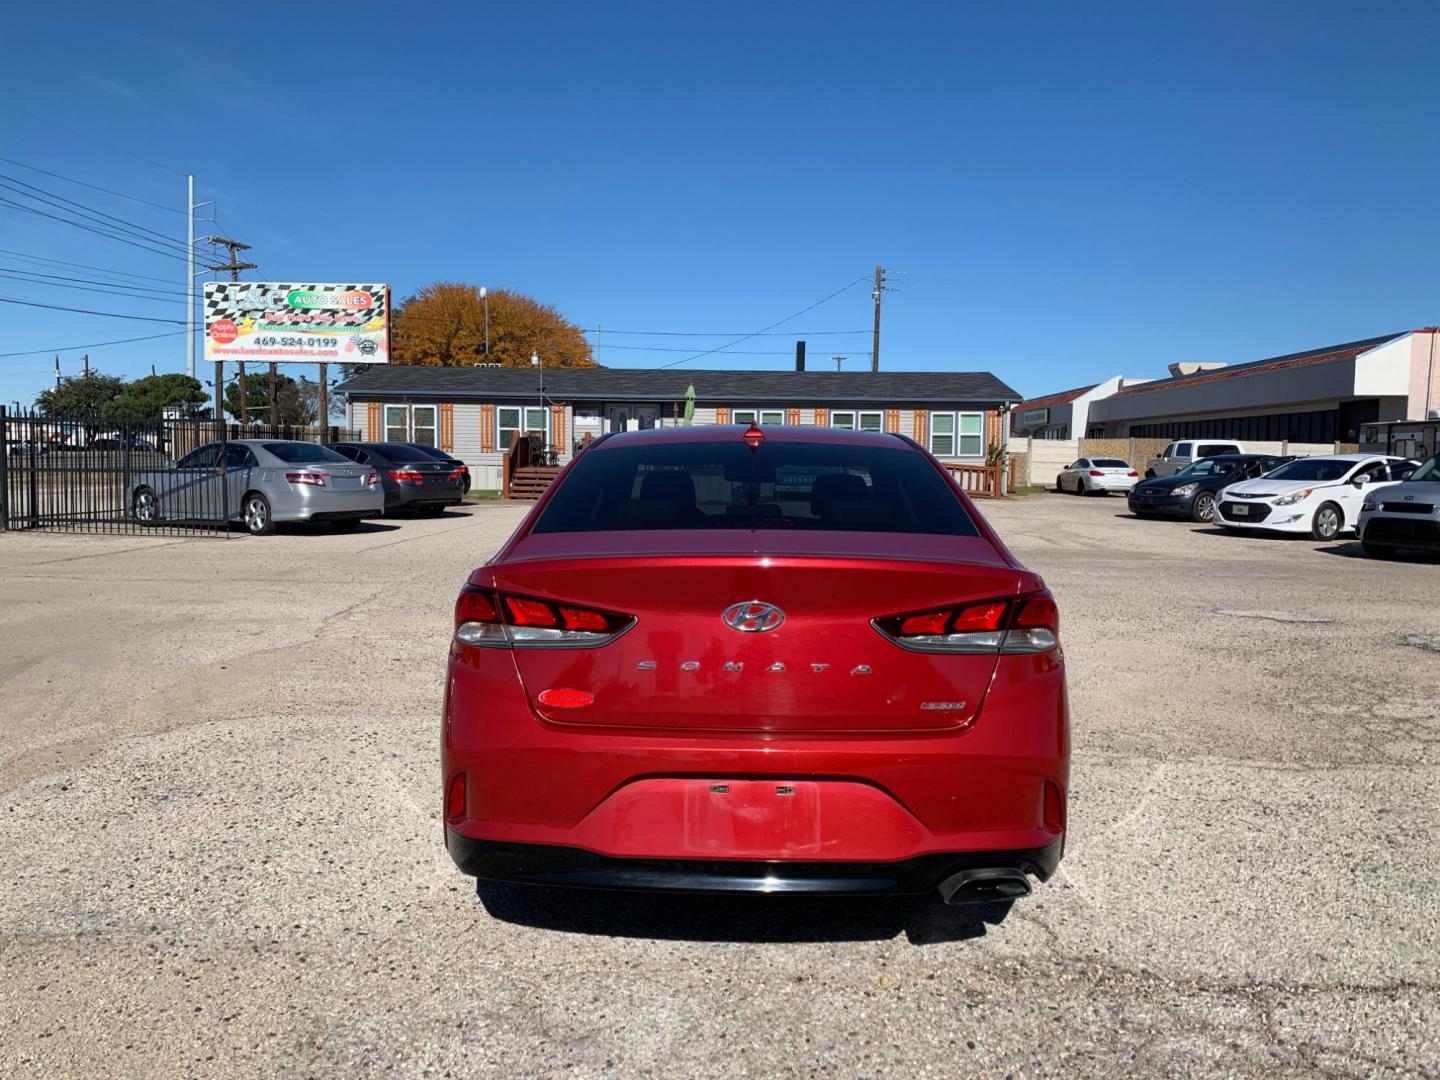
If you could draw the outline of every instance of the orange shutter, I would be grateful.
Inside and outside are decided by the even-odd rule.
[[[988,409],[985,414],[986,447],[994,445],[1000,443],[1000,417],[998,411]]]
[[[896,409],[888,409],[885,414],[885,429],[887,433],[899,433],[900,427],[900,410]]]
[[[828,425],[829,414],[827,409],[823,408],[816,408],[814,414],[814,425],[820,427],[824,427]]]
[[[485,453],[495,452],[495,427],[494,404],[485,403],[480,405],[479,411],[480,437],[480,452]]]
[[[787,411],[787,418],[786,423],[790,426],[798,426],[801,422],[801,410],[798,408],[789,408]]]
[[[378,442],[384,441],[384,435],[381,429],[381,422],[382,405],[377,402],[369,402],[367,406],[367,441]]]
[[[454,409],[453,404],[441,404],[439,408],[439,426],[438,437],[440,450],[447,453],[452,452],[454,443]]]
[[[552,415],[551,424],[551,443],[557,453],[564,453],[566,449],[566,407],[562,405],[552,405],[551,410]]]
[[[928,411],[916,409],[914,414],[913,431],[913,437],[916,442],[924,445],[927,433],[928,415]]]
[[[716,410],[716,423],[721,425],[730,423],[730,409],[725,407],[718,407]]]

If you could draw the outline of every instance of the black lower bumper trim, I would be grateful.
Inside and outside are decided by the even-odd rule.
[[[583,888],[653,890],[712,893],[773,893],[917,895],[936,890],[941,882],[959,871],[974,868],[1013,868],[1047,881],[1059,864],[1063,851],[1063,836],[1041,848],[1006,851],[933,854],[897,862],[841,862],[624,859],[605,856],[579,848],[476,840],[446,829],[446,848],[462,872],[482,879]]]

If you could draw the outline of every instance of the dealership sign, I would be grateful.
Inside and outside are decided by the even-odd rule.
[[[390,292],[385,284],[295,284],[244,282],[209,282],[204,285],[205,325],[205,359],[217,361],[388,363]]]
[[[1046,426],[1049,420],[1049,408],[1039,408],[1023,411],[1019,416],[1019,425],[1021,429],[1026,429]]]

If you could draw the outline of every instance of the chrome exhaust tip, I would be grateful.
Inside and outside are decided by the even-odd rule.
[[[1032,890],[1028,879],[1022,871],[1009,867],[987,867],[961,870],[945,878],[938,886],[942,900],[949,906],[975,903],[995,903],[1012,901],[1030,895]]]

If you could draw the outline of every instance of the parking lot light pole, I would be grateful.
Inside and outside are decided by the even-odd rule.
[[[484,312],[484,354],[488,363],[490,354],[489,326],[488,303],[488,290],[485,286],[481,286],[479,291],[483,306]]]
[[[542,422],[544,422],[545,398],[543,384],[543,367],[537,351],[532,349],[531,365],[539,369],[539,401],[542,414]],[[548,433],[548,422],[545,429]]]

